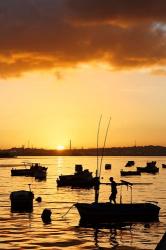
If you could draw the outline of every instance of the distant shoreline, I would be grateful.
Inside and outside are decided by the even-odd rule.
[[[26,148],[20,147],[22,148],[13,148],[4,150],[0,150],[0,158],[6,158],[18,156],[96,156],[97,152],[96,148],[91,148],[83,149],[85,148],[79,149],[73,149],[55,150],[51,149],[33,148]],[[166,156],[166,147],[162,146],[153,146],[149,145],[151,146],[144,146],[124,147],[119,147],[105,148],[104,150],[101,148],[98,149],[98,155],[101,156],[101,155],[108,156],[160,156]]]

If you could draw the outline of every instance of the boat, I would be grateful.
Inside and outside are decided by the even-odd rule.
[[[86,224],[110,223],[115,222],[151,222],[158,221],[159,219],[159,213],[160,207],[159,207],[155,204],[149,202],[143,203],[133,203],[113,204],[109,202],[101,203],[102,202],[97,203],[93,202],[94,203],[76,203],[75,206],[77,209],[79,213],[81,219],[81,223]]]
[[[45,179],[47,174],[47,168],[43,166],[39,163],[25,163],[25,168],[21,169],[12,168],[11,171],[11,176],[20,176],[35,177],[37,179]],[[27,165],[29,166],[30,165],[29,169],[28,167],[27,169]]]
[[[159,172],[159,169],[156,165],[156,161],[150,161],[152,162],[147,162],[147,165],[144,167],[137,167],[137,170],[141,172],[142,173],[143,172],[144,173],[148,173],[155,174]]]
[[[119,222],[150,222],[159,221],[159,214],[160,208],[155,202],[133,203],[132,200],[132,186],[138,184],[142,184],[140,183],[132,183],[122,180],[120,181],[122,182],[117,185],[126,185],[131,188],[131,199],[130,203],[122,203],[122,197],[120,203],[112,204],[114,203],[108,202],[103,202],[81,203],[76,203],[75,206],[77,209],[81,218],[80,221],[81,224],[91,224]],[[103,184],[107,184],[105,183],[100,183]],[[141,183],[144,184],[145,185],[146,183]]]
[[[141,171],[137,170],[127,171],[121,170],[120,173],[121,176],[132,176],[135,175],[133,176],[138,175],[140,176],[141,175]]]
[[[33,210],[33,203],[34,195],[32,191],[29,191],[22,190],[18,191],[15,191],[11,192],[10,196],[11,204],[11,212],[32,212]]]
[[[105,170],[107,170],[111,169],[112,165],[111,167],[111,164],[107,164],[109,163],[105,164]]]
[[[83,170],[83,166],[79,164],[76,164],[75,167],[75,173],[71,175],[61,175],[57,180],[57,186],[59,187],[63,187],[67,186],[79,188],[92,188],[94,185],[94,179],[91,172],[87,169]]]
[[[125,167],[129,167],[134,166],[135,162],[131,160],[127,162],[125,166]]]
[[[162,168],[166,168],[166,164],[162,164]]]
[[[110,183],[100,183],[101,173],[101,163],[99,169],[98,164],[98,153],[97,155],[97,165],[95,181],[94,189],[95,191],[95,197],[94,202],[90,203],[75,203],[74,205],[77,209],[80,216],[80,224],[86,225],[93,224],[97,225],[102,223],[107,224],[114,222],[118,223],[121,222],[130,222],[128,223],[134,222],[157,221],[159,220],[159,215],[160,207],[155,204],[151,202],[139,203],[132,203],[132,188],[134,184],[142,184],[144,185],[148,183],[132,183],[122,180],[121,179],[121,183],[117,183],[117,185],[126,185],[130,188],[131,192],[131,199],[130,203],[122,203],[122,192],[120,198],[120,203],[113,204],[110,202],[99,202],[99,197],[100,185],[103,184],[110,185]],[[98,126],[97,145],[98,149],[98,139],[101,117]],[[109,121],[106,132],[105,141],[106,141],[107,134],[109,126],[110,120]],[[105,143],[104,145],[103,149],[105,147]],[[104,151],[102,155],[103,158]],[[102,157],[101,161],[102,162]]]

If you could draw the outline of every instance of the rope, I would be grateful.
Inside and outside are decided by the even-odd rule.
[[[71,209],[75,204],[73,204],[67,211],[63,216],[62,214],[62,218],[68,214]]]

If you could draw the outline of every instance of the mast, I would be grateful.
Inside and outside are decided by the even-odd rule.
[[[101,172],[102,163],[103,159],[105,146],[107,137],[110,124],[111,118],[110,116],[108,123],[106,132],[105,137],[105,138],[102,150],[102,154],[100,164],[99,179],[100,178]]]
[[[101,169],[102,163],[104,152],[106,141],[108,133],[109,125],[110,125],[111,117],[110,117],[107,128],[106,132],[105,137],[104,143],[102,151],[102,155],[100,163],[100,168],[99,170],[98,161],[98,144],[99,134],[100,126],[102,115],[101,116],[99,122],[98,128],[97,139],[97,166],[96,175],[94,188],[95,190],[95,203],[98,203],[99,195],[100,178],[101,174]]]
[[[102,116],[102,114],[101,114],[98,125],[97,140],[97,165],[96,172],[95,183],[94,187],[95,191],[95,203],[99,202],[98,201],[99,193],[99,179],[98,175],[99,171],[99,163],[98,165],[99,161],[98,159],[99,157],[99,152],[98,148],[99,144],[98,146],[99,142],[99,137],[100,127]]]

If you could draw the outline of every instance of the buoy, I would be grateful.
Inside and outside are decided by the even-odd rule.
[[[42,198],[41,197],[37,197],[36,200],[37,202],[41,202],[42,200]]]
[[[50,223],[51,221],[51,215],[52,213],[50,209],[45,208],[42,213],[41,217],[44,223]]]

